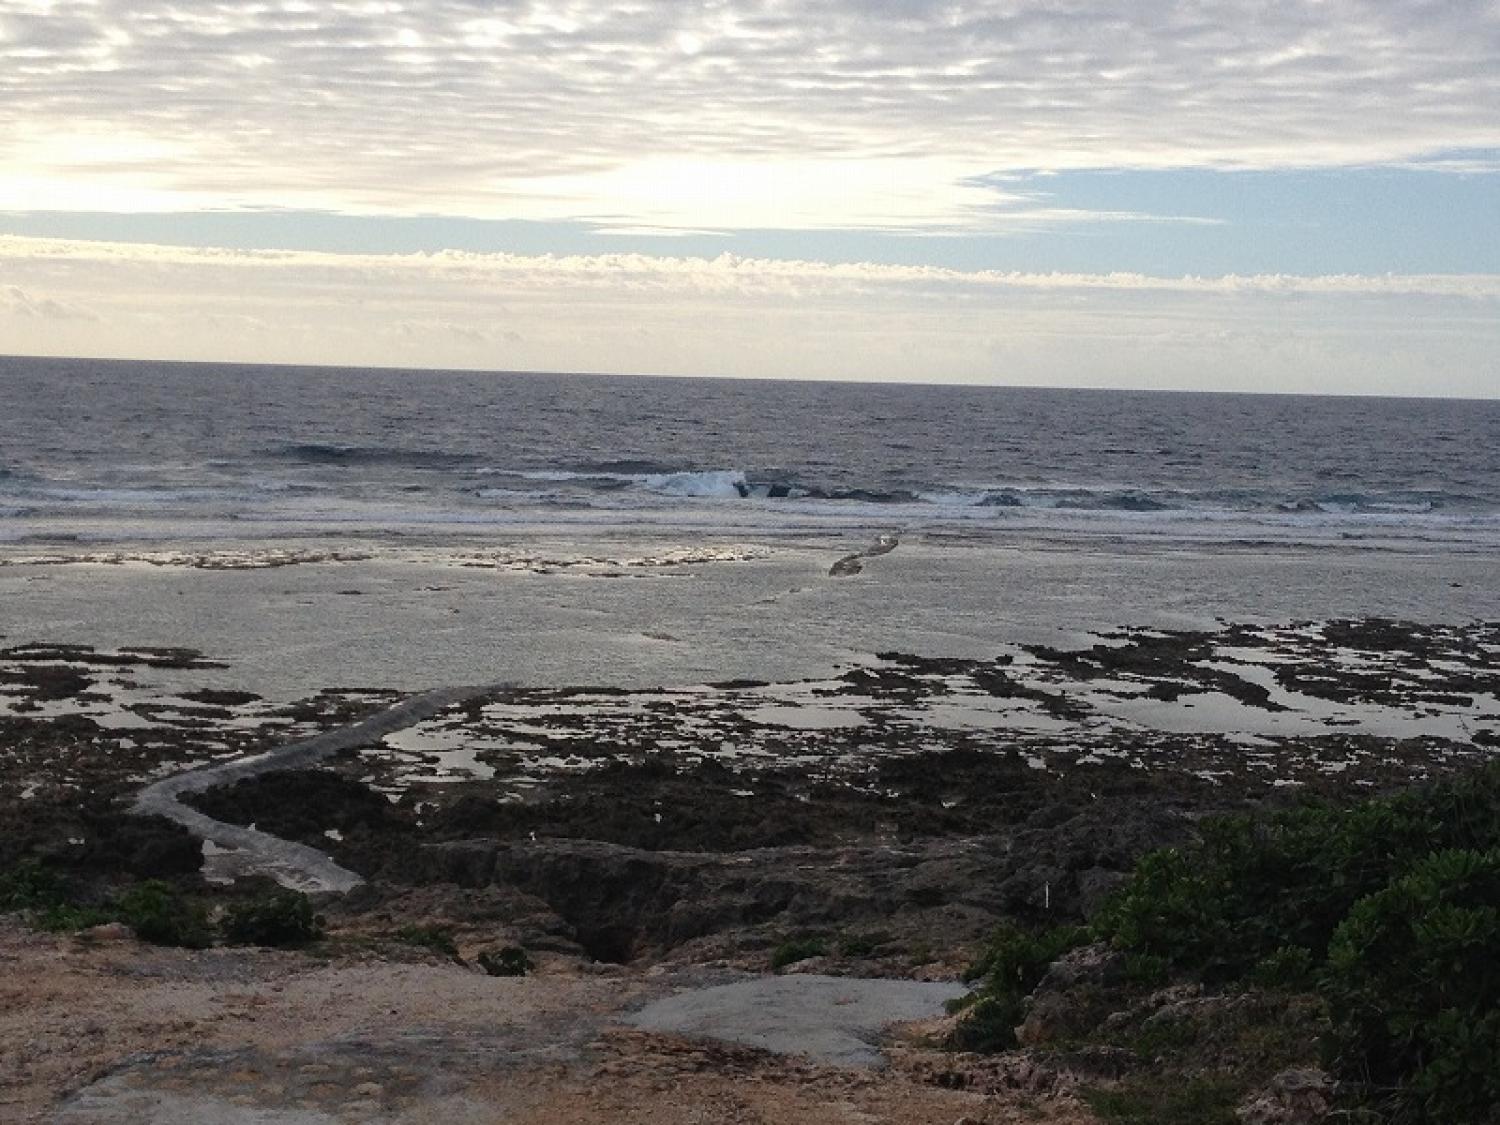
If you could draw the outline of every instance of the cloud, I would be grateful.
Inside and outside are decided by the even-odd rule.
[[[714,296],[760,296],[843,295],[882,291],[913,297],[1013,292],[1180,294],[1204,296],[1262,295],[1286,298],[1312,296],[1435,298],[1479,302],[1500,301],[1500,274],[1342,274],[1307,276],[1280,274],[1163,277],[1131,272],[1090,273],[960,270],[931,266],[742,257],[727,252],[711,258],[621,253],[586,255],[539,255],[451,250],[402,254],[361,254],[287,250],[250,250],[0,236],[0,263],[31,260],[76,268],[86,264],[130,264],[180,272],[237,271],[238,276],[286,274],[321,277],[346,284],[405,278],[411,281],[480,286],[507,293],[595,289],[606,293],[666,291]]]
[[[11,285],[0,288],[0,297],[4,310],[12,315],[41,320],[77,320],[90,321],[97,320],[96,316],[86,309],[61,302],[50,298],[36,297],[17,286]]]
[[[1480,153],[1500,148],[1500,9],[1486,0],[1356,0],[1118,4],[1111,0],[954,2],[930,0],[731,0],[649,5],[602,0],[230,0],[194,7],[167,0],[0,0],[0,208],[120,210],[250,206],[595,221],[608,225],[700,228],[874,226],[908,230],[990,230],[1082,220],[986,176],[1012,168],[1348,166],[1413,161],[1438,152]]]
[[[1500,353],[1500,277],[1443,275],[1154,277],[1142,274],[1017,273],[721,256],[713,258],[625,253],[567,256],[490,253],[376,254],[228,250],[0,237],[0,273],[18,292],[96,311],[97,320],[57,322],[20,314],[6,321],[3,351],[180,359],[496,369],[636,371],[640,373],[1218,389],[1494,395],[1493,356]]]

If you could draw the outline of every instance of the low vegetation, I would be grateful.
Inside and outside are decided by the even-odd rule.
[[[231,903],[226,910],[220,924],[224,939],[233,944],[287,947],[305,945],[322,937],[321,925],[307,896],[294,891],[278,888],[252,898]]]
[[[1151,853],[1088,925],[1037,932],[1009,928],[997,935],[974,971],[982,982],[956,1037],[959,1046],[986,1051],[1013,1047],[1027,997],[1055,957],[1087,942],[1100,942],[1125,955],[1117,1002],[1126,1007],[1163,983],[1189,984],[1205,995],[1227,996],[1255,992],[1300,998],[1316,1033],[1288,1036],[1261,1061],[1312,1062],[1295,1056],[1320,1051],[1322,1063],[1338,1081],[1347,1108],[1375,1121],[1453,1125],[1500,1122],[1500,838],[1500,762],[1466,775],[1346,807],[1310,802],[1276,814],[1207,820],[1196,845]],[[1231,1067],[1146,1086],[1125,1082],[1095,1094],[1095,1107],[1110,1121],[1220,1119],[1254,1076]],[[1172,1047],[1157,1043],[1152,1063],[1172,1062]]]
[[[1090,1091],[1085,1098],[1091,1108],[1105,1120],[1123,1125],[1238,1125],[1232,1109],[1237,1093],[1234,1083],[1215,1077],[1198,1077],[1179,1082],[1162,1082],[1158,1080],[1129,1080],[1115,1088]]]
[[[141,940],[155,944],[200,949],[211,946],[215,936],[205,906],[199,901],[185,895],[170,884],[159,880],[149,880],[124,891],[114,902],[118,919],[125,922]]]
[[[203,949],[220,940],[235,944],[295,947],[321,938],[321,926],[306,895],[274,887],[257,887],[214,912],[207,901],[165,880],[145,880],[109,893],[92,893],[76,885],[64,875],[33,859],[0,873],[0,912],[19,912],[39,928],[54,931],[77,931],[109,923],[124,923],[139,939],[153,944]]]
[[[448,926],[412,924],[401,927],[392,936],[399,942],[435,953],[456,961],[460,960],[459,950],[452,931]]]
[[[476,959],[477,964],[490,976],[507,977],[526,976],[533,968],[533,962],[525,950],[519,946],[509,945],[495,949],[487,949],[480,952]]]
[[[969,979],[982,979],[983,983],[968,1006],[968,1014],[955,1033],[955,1045],[962,1049],[986,1052],[1007,1049],[1017,1045],[1015,1029],[1022,1021],[1024,1002],[1035,988],[1050,965],[1057,957],[1089,940],[1089,931],[1084,927],[1065,926],[1043,931],[1032,931],[1013,925],[1005,925],[995,933],[986,951],[970,970]]]
[[[770,961],[771,969],[777,970],[801,961],[824,956],[828,953],[828,940],[822,936],[804,936],[789,939],[780,943],[772,951]]]

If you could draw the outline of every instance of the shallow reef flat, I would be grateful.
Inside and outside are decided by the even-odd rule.
[[[986,660],[886,652],[822,678],[780,682],[736,680],[664,689],[498,687],[391,734],[344,749],[316,768],[269,773],[183,798],[205,814],[311,845],[367,880],[369,901],[444,886],[526,897],[497,906],[531,943],[614,961],[769,947],[780,933],[806,927],[877,927],[947,947],[977,937],[1000,916],[1085,913],[1148,848],[1185,838],[1197,816],[1312,793],[1339,801],[1457,770],[1493,754],[1500,742],[1500,626],[1364,619],[1176,631],[1131,629],[1099,634],[1079,649],[1013,644]],[[192,651],[23,644],[0,650],[0,791],[5,859],[39,852],[85,870],[99,865],[146,875],[163,844],[122,808],[142,785],[186,768],[244,757],[361,720],[403,698],[387,689],[331,689],[287,705],[242,690],[191,687],[194,675],[233,676],[221,663]],[[606,885],[632,869],[638,894],[578,903],[558,887]],[[750,909],[726,908],[753,852],[761,896]],[[838,853],[840,892],[815,910],[808,905],[832,886],[820,862]],[[245,868],[215,853],[207,874]]]
[[[950,750],[1020,756],[1031,769],[1081,774],[1112,762],[1143,772],[1171,771],[1247,794],[1268,786],[1323,786],[1333,777],[1358,787],[1417,777],[1482,752],[1500,738],[1499,629],[1367,621],[1226,627],[1218,632],[1134,630],[1105,634],[1085,650],[1012,645],[989,661],[887,653],[828,678],[790,682],[729,681],[676,689],[508,689],[393,735],[365,749],[347,771],[388,794],[403,795],[415,786],[484,781],[499,799],[518,800],[561,777],[611,765],[666,763],[680,769],[715,763],[747,779],[794,772],[810,783],[882,792],[881,768],[892,760]]]

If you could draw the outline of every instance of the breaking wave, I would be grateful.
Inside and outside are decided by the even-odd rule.
[[[478,496],[524,496],[518,482],[556,485],[575,502],[592,494],[639,493],[688,499],[827,501],[879,505],[916,505],[940,512],[973,509],[1152,514],[1157,513],[1259,513],[1283,516],[1418,515],[1448,511],[1463,515],[1492,513],[1495,506],[1471,495],[1416,492],[1292,496],[1248,490],[1210,490],[1199,492],[1168,488],[1056,485],[955,485],[903,488],[838,485],[800,479],[788,473],[761,473],[736,469],[674,469],[643,462],[606,462],[596,466],[529,470],[490,468],[478,470],[482,476],[510,478],[506,489],[474,489]],[[549,494],[538,491],[535,499],[546,500]]]

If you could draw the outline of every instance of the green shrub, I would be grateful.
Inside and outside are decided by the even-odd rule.
[[[486,949],[477,956],[477,963],[489,976],[506,977],[526,976],[534,966],[529,956],[524,949],[518,946],[506,946],[499,949]]]
[[[23,911],[49,908],[63,904],[68,898],[65,881],[55,872],[35,860],[25,860],[8,871],[0,872],[0,911]]]
[[[995,986],[1007,989],[1021,988],[1028,994],[1052,962],[1065,953],[1089,940],[1090,930],[1077,926],[1062,926],[1040,931],[1024,929],[1011,923],[1004,923],[995,932],[978,959],[965,973],[965,979],[972,981],[982,978],[987,986]]]
[[[460,959],[457,946],[450,929],[446,927],[430,925],[408,925],[397,930],[393,936],[403,943],[444,955],[456,961]]]
[[[72,932],[118,920],[119,914],[113,907],[78,901],[76,891],[62,875],[34,860],[28,860],[5,872],[0,872],[0,911],[23,911],[30,925],[47,932]]]
[[[1314,982],[1316,963],[1311,951],[1299,946],[1282,946],[1258,962],[1250,972],[1249,979],[1257,986],[1268,989],[1298,989],[1310,987]]]
[[[1014,1029],[1024,1017],[1023,1002],[1039,982],[1050,964],[1063,954],[1089,940],[1089,931],[1083,927],[1063,926],[1041,931],[1029,931],[1008,923],[999,928],[980,957],[965,974],[967,979],[980,981],[966,1015],[953,1034],[952,1045],[964,1050],[985,1051],[1003,1050],[1016,1045]]]
[[[1126,981],[1140,988],[1174,976],[1213,985],[1253,985],[1302,997],[1331,1029],[1323,1039],[1325,1061],[1375,1118],[1404,1125],[1500,1125],[1500,933],[1500,762],[1469,774],[1343,808],[1313,802],[1269,816],[1216,818],[1203,823],[1198,844],[1148,855],[1092,922],[1092,936],[1126,952]],[[1052,959],[1089,935],[1066,931],[1031,934],[1003,927],[973,972],[983,978],[957,1036],[959,1045],[988,1050],[1009,1047],[1026,998]],[[1089,1096],[1100,1114],[1113,1121],[1223,1121],[1233,1076],[1201,1083],[1144,1082]],[[1257,1023],[1246,1028],[1245,1057],[1255,1053],[1255,1036],[1267,1035],[1266,1066],[1304,1050],[1314,1036],[1285,1045]]]
[[[1328,1042],[1329,1060],[1341,1072],[1359,1076],[1374,1087],[1392,1089],[1382,1098],[1401,1119],[1436,1123],[1494,1121],[1500,1101],[1500,848],[1486,852],[1449,850],[1433,854],[1384,889],[1360,901],[1337,930],[1330,947],[1323,988],[1330,1002],[1334,1030]]]
[[[1169,976],[1169,963],[1165,958],[1150,954],[1132,952],[1126,955],[1123,968],[1123,974],[1126,980],[1135,985],[1148,988],[1153,988],[1165,984]]]
[[[1193,855],[1175,848],[1151,853],[1140,860],[1128,882],[1103,908],[1095,923],[1119,947],[1166,964],[1199,967],[1219,956],[1221,950],[1231,949],[1233,919],[1229,915],[1219,873]]]
[[[890,939],[887,935],[879,933],[869,934],[846,934],[839,939],[836,949],[840,956],[853,959],[863,959],[872,957],[880,946]]]
[[[1024,1020],[1023,998],[1011,993],[984,993],[975,995],[964,1010],[964,1018],[956,1026],[949,1039],[949,1045],[955,1049],[988,1053],[1010,1049],[1016,1046],[1015,1028]]]
[[[237,944],[282,947],[303,945],[321,938],[321,928],[307,896],[289,889],[278,889],[250,899],[233,903],[227,909],[220,923],[226,941]]]
[[[1182,1082],[1174,1078],[1136,1079],[1109,1090],[1092,1090],[1085,1093],[1085,1101],[1104,1121],[1121,1125],[1236,1125],[1234,1110],[1238,1094],[1235,1084],[1219,1079],[1202,1077]]]
[[[156,944],[201,949],[212,944],[213,934],[203,905],[186,897],[170,884],[157,880],[149,880],[131,888],[118,898],[115,905],[119,918],[127,924],[141,940]]]
[[[827,955],[827,940],[819,935],[784,941],[772,951],[770,964],[773,970],[780,969],[791,964],[814,957]]]
[[[1315,964],[1324,961],[1331,936],[1357,901],[1378,892],[1432,852],[1447,848],[1483,850],[1500,846],[1500,767],[1497,763],[1464,778],[1342,808],[1315,802],[1268,817],[1242,816],[1205,820],[1200,843],[1188,849],[1169,849],[1143,857],[1132,876],[1095,918],[1097,932],[1126,951],[1160,957],[1175,969],[1189,971],[1212,983],[1244,979],[1261,963],[1288,946],[1306,950]]]
[[[1158,958],[1175,972],[1213,983],[1251,983],[1270,988],[1316,990],[1327,1003],[1333,1029],[1324,1044],[1328,1063],[1339,1076],[1366,1089],[1377,1107],[1402,1122],[1500,1122],[1491,1108],[1500,1101],[1500,763],[1465,776],[1343,808],[1311,803],[1267,818],[1237,817],[1204,822],[1201,842],[1191,848],[1154,853],[1141,861],[1132,877],[1094,920],[1098,934],[1134,956]]]
[[[54,904],[32,912],[29,916],[30,924],[41,930],[51,932],[74,932],[117,921],[117,914],[107,908],[63,903]]]

